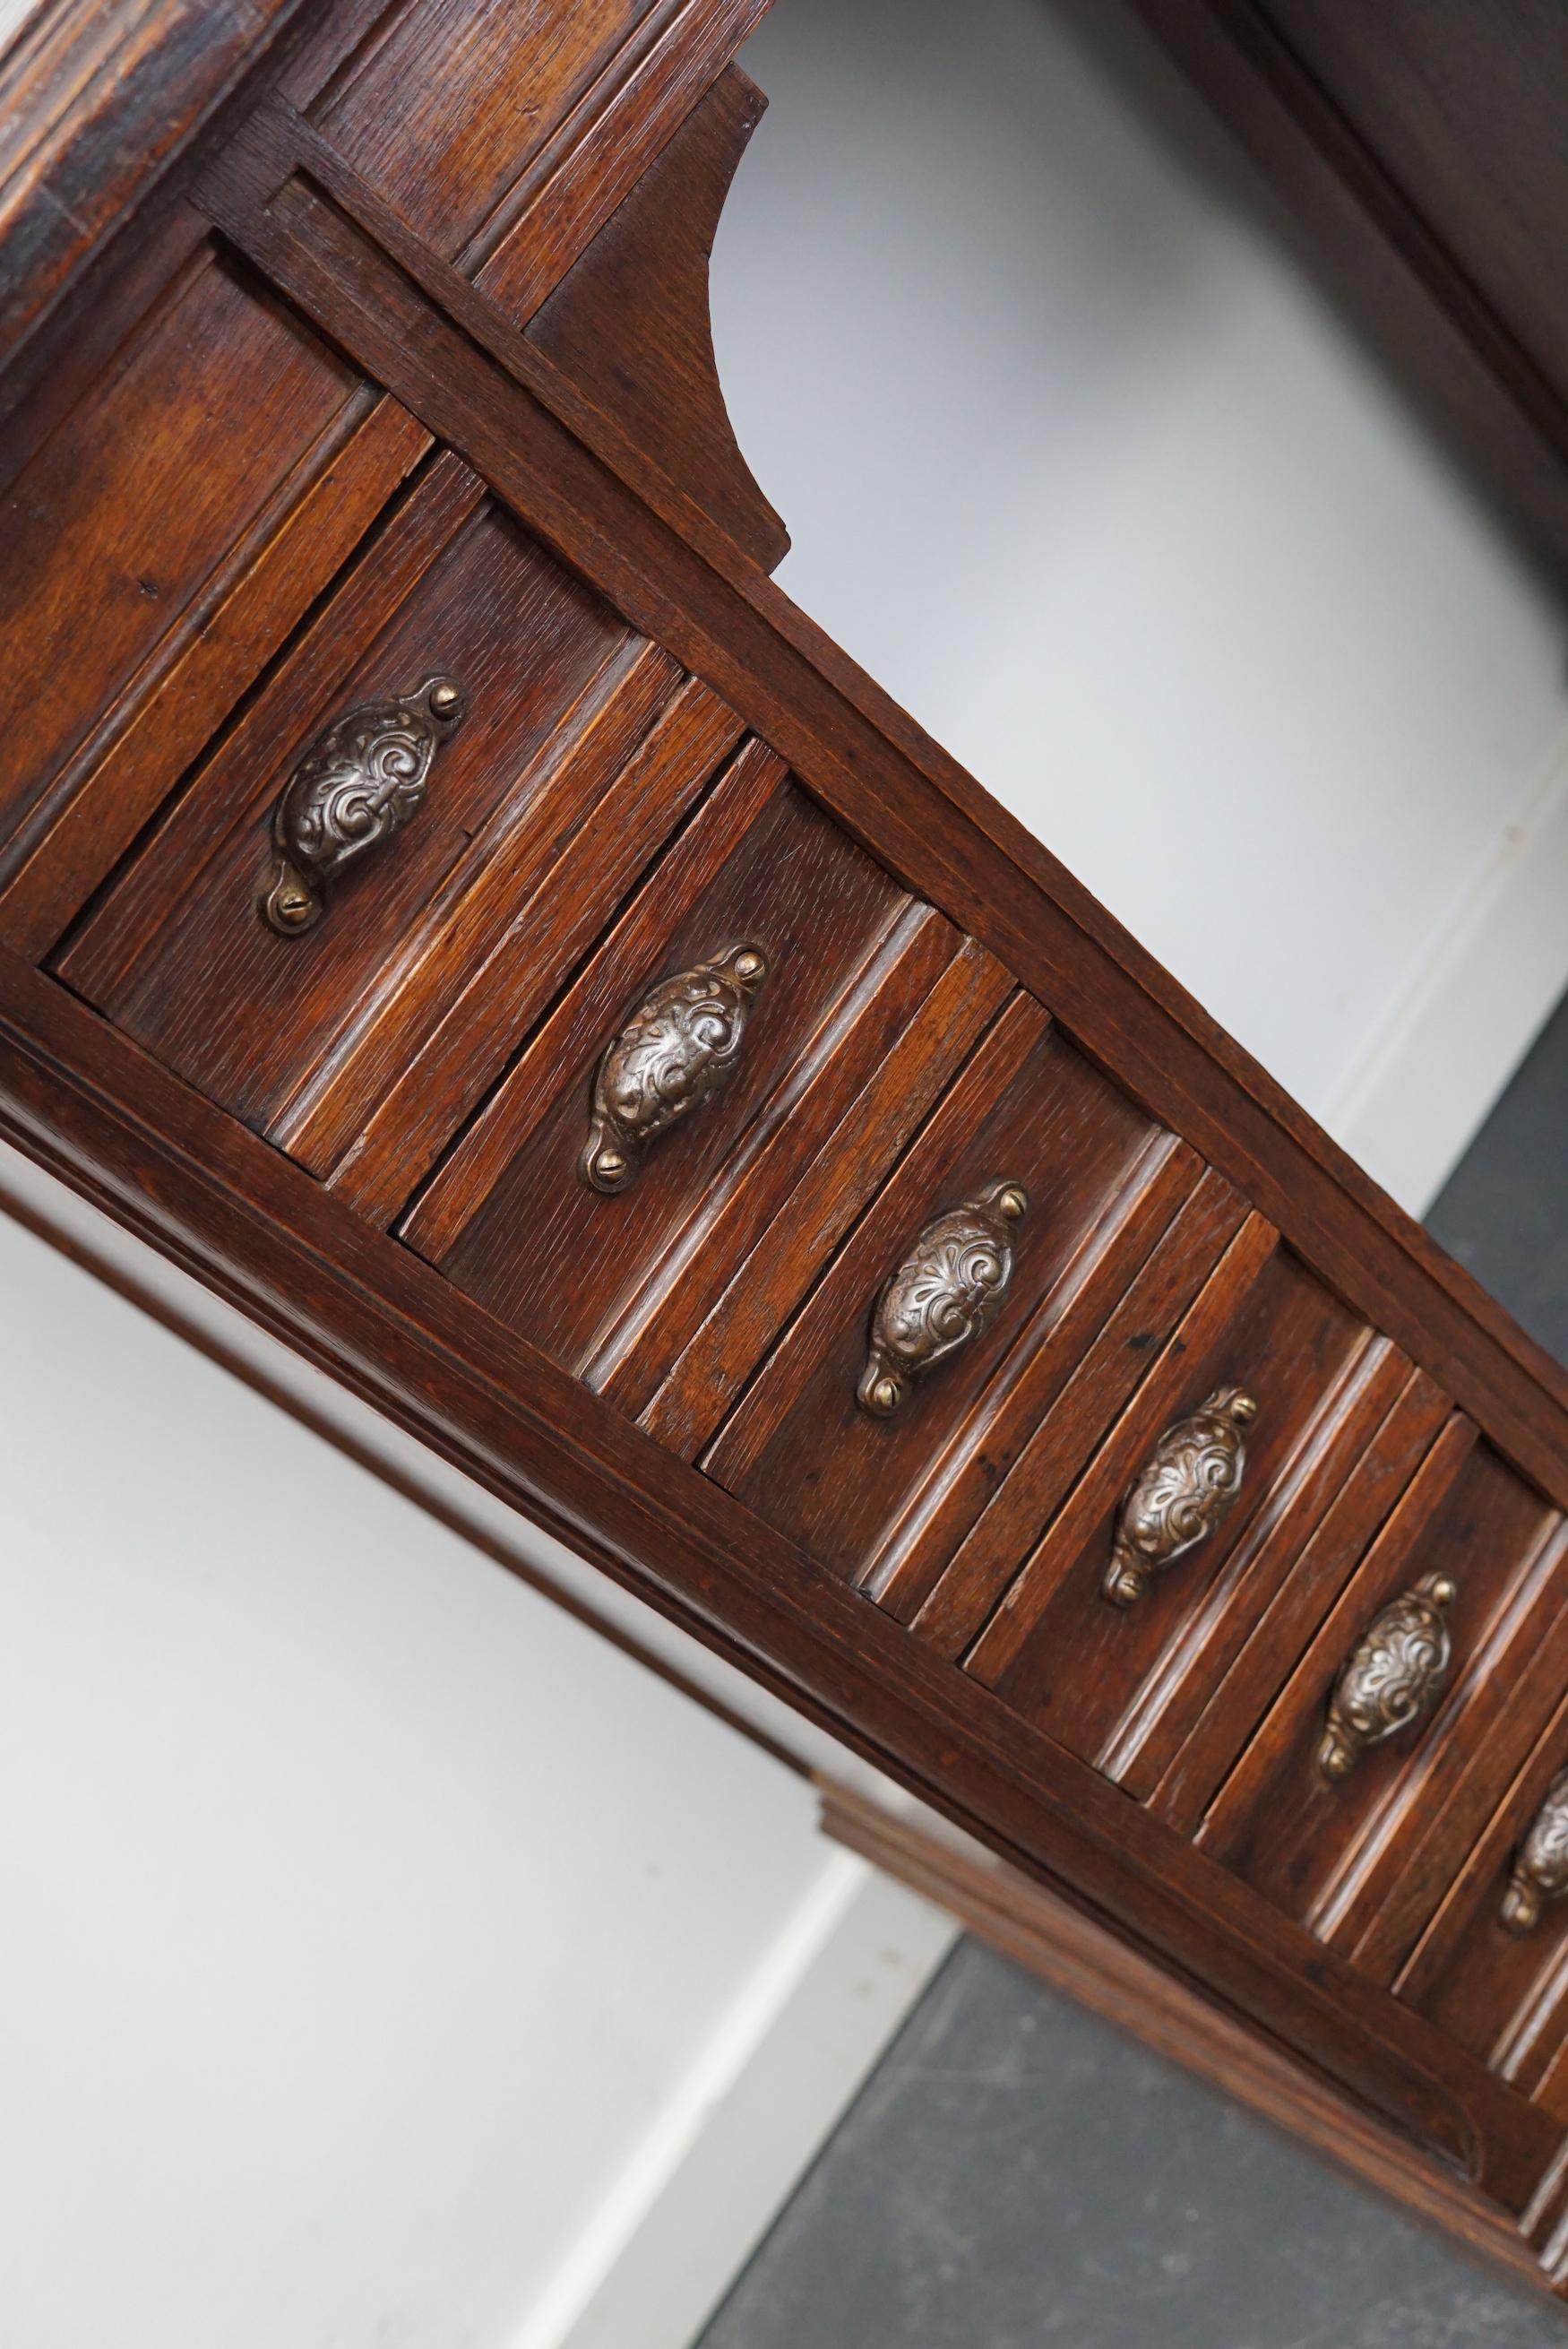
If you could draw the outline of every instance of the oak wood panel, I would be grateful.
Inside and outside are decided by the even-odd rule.
[[[865,1079],[960,946],[949,924],[917,905],[770,761],[744,762],[727,777],[657,867],[402,1226],[405,1238],[485,1305],[595,1387],[645,1396],[774,1216],[799,1163],[833,1130],[844,1090]],[[738,1068],[724,1092],[653,1143],[625,1191],[607,1196],[581,1179],[593,1071],[625,1019],[655,982],[745,944],[765,954],[769,975],[748,1014]]]
[[[1456,1693],[1449,1741],[1426,1775],[1418,1805],[1394,1838],[1340,1884],[1322,1922],[1363,1971],[1391,1982],[1454,1877],[1456,1854],[1469,1848],[1495,1809],[1500,1789],[1525,1759],[1535,1731],[1568,1680],[1568,1527],[1552,1519],[1537,1557],[1507,1612],[1492,1626]]]
[[[445,256],[454,255],[481,229],[532,157],[602,74],[658,0],[593,0],[590,5],[565,8],[521,0],[518,5],[474,7],[469,0],[414,0],[387,14],[318,100],[315,118],[346,159],[413,229]]]
[[[7,363],[60,297],[86,259],[134,204],[146,202],[160,179],[298,10],[294,0],[43,0],[4,46],[0,72],[0,367]]]
[[[521,325],[531,317],[569,264],[606,223],[767,11],[770,0],[690,0],[671,18],[662,12],[645,20],[645,39],[629,44],[617,61],[617,78],[597,107],[591,97],[521,176],[508,208],[510,217],[473,279],[510,319]]]
[[[1351,1359],[1336,1391],[1238,1539],[1229,1525],[1221,1531],[1233,1539],[1231,1556],[1200,1602],[1195,1598],[1175,1634],[1168,1631],[1155,1664],[1127,1702],[1099,1758],[1109,1775],[1143,1800],[1151,1794],[1215,1687],[1290,1583],[1300,1559],[1357,1468],[1411,1373],[1408,1361],[1386,1340],[1375,1340]]]
[[[955,1661],[975,1640],[1034,1543],[1038,1527],[1051,1516],[1148,1368],[1151,1354],[1182,1317],[1247,1218],[1244,1205],[1222,1177],[1205,1170],[1107,1319],[1099,1282],[1086,1286],[1087,1328],[1104,1319],[1092,1341],[1077,1360],[1079,1331],[1067,1344],[1066,1377],[1039,1385],[1026,1376],[988,1429],[985,1459],[996,1459],[996,1486],[928,1594],[920,1596],[944,1545],[933,1542],[924,1571],[905,1574],[902,1557],[878,1594],[902,1618],[920,1597],[912,1624],[923,1640]],[[1129,1264],[1149,1236],[1148,1205],[1154,1227],[1169,1205],[1156,1184],[1125,1220]],[[1170,1173],[1182,1182],[1190,1180],[1194,1161],[1182,1147],[1167,1161]],[[1121,1249],[1107,1250],[1105,1269],[1122,1273]],[[934,1534],[944,1514],[937,1510],[929,1520]],[[1038,1418],[1027,1411],[1038,1397]],[[1025,1408],[1015,1419],[1014,1399]]]
[[[1276,1588],[1260,1594],[1264,1602],[1242,1643],[1148,1797],[1157,1814],[1185,1833],[1195,1832],[1213,1795],[1415,1473],[1449,1416],[1448,1400],[1422,1372],[1413,1371],[1315,1531],[1285,1567]]]
[[[0,730],[6,742],[5,784],[0,791],[0,836],[41,801],[52,811],[78,777],[66,763],[79,750],[88,764],[123,701],[129,716],[196,639],[225,568],[244,568],[253,551],[245,533],[269,509],[286,510],[331,464],[358,379],[301,319],[262,286],[202,246],[106,376],[12,484],[6,502],[8,559],[0,580],[0,624],[10,655],[0,673]]]
[[[686,516],[682,533],[621,488],[554,419],[557,390],[540,380],[551,414],[377,254],[364,233],[302,199],[288,212],[256,210],[256,194],[290,168],[269,121],[263,146],[205,181],[205,202],[307,308],[326,315],[403,400],[468,452],[536,530],[759,728],[859,836],[1037,987],[1132,1090],[1289,1229],[1294,1247],[1488,1424],[1496,1440],[1549,1491],[1568,1495],[1563,1374],[1483,1290],[1418,1230],[1019,826],[932,743],[700,516]],[[462,295],[427,266],[422,276],[459,316]],[[381,230],[409,265],[393,225]]]
[[[1305,1965],[1299,1929],[923,1649],[919,1642],[484,1313],[40,975],[0,949],[0,1129],[359,1393],[727,1654],[965,1827],[1047,1881],[1070,1881],[1078,1900],[1295,2048],[1364,2104],[1460,2165],[1503,2208],[1523,2209],[1550,2165],[1561,2133],[1469,2056],[1324,1950]]]
[[[1568,1702],[1559,1703],[1532,1751],[1469,1857],[1398,1980],[1398,1993],[1568,2127],[1568,1910],[1560,1900],[1544,1902],[1539,1925],[1530,1933],[1511,1932],[1502,1923],[1502,1900],[1513,1857],[1553,1779],[1568,1763]]]
[[[285,667],[72,943],[57,966],[71,985],[189,1079],[284,1145],[338,1080],[358,1092],[355,1049],[386,1001],[424,986],[426,961],[466,890],[497,855],[521,862],[518,834],[542,831],[553,846],[573,811],[557,812],[551,787],[561,733],[580,729],[622,682],[642,647],[622,623],[478,494],[466,468],[444,459],[419,481],[397,520],[347,579],[297,660]],[[299,938],[278,936],[256,912],[272,871],[271,823],[279,794],[298,758],[329,719],[376,696],[408,692],[437,673],[460,678],[470,698],[464,721],[438,755],[425,805],[396,841],[349,868],[315,927]]]
[[[156,691],[129,702],[119,725],[98,730],[90,760],[77,761],[49,804],[53,819],[26,828],[0,897],[0,931],[19,951],[40,957],[58,939],[69,920],[166,799],[247,686],[284,643],[430,445],[429,435],[391,399],[377,400],[273,531],[271,515],[223,569],[223,593],[203,601],[156,680]]]
[[[0,869],[0,932],[25,952],[41,955],[58,936],[71,910],[101,881],[174,781],[164,760],[195,754],[203,723],[225,715],[346,553],[377,481],[387,494],[429,440],[394,409],[362,399],[345,420],[346,435],[306,498],[307,512],[293,514],[282,500],[214,579],[193,618],[193,638],[169,675],[165,713],[119,757],[117,730],[136,728],[148,712],[136,699],[95,737],[96,768],[69,770]],[[758,16],[764,0],[694,0],[688,6],[646,12],[634,36],[576,110],[538,150],[520,186],[550,163],[536,200],[480,270],[478,282],[506,294],[517,280],[535,308],[615,208]],[[182,207],[165,224],[164,245],[122,261],[112,278],[94,274],[92,307],[73,318],[71,338],[57,350],[25,416],[10,419],[4,437],[20,465],[38,439],[36,415],[59,419],[111,359],[115,315],[130,327],[190,257],[202,223]],[[363,0],[294,27],[300,36],[281,45],[279,89],[308,103],[368,12]],[[230,398],[221,349],[211,353],[205,404],[217,415]],[[555,152],[580,116],[587,122],[580,142]],[[0,404],[10,392],[15,371],[0,387]]]
[[[1369,1337],[1364,1324],[1306,1272],[1264,1218],[1253,1217],[1235,1238],[1057,1516],[1047,1526],[966,1659],[965,1667],[1051,1734],[1115,1775],[1130,1766],[1175,1708],[1198,1703],[1218,1665],[1204,1651],[1233,1605],[1246,1609],[1266,1579],[1272,1525],[1284,1513],[1300,1540],[1327,1499],[1317,1457],[1326,1452],[1331,1477],[1346,1441],[1361,1441]],[[1103,1591],[1122,1500],[1163,1433],[1223,1386],[1242,1386],[1258,1401],[1258,1415],[1246,1432],[1244,1479],[1228,1516],[1128,1608],[1112,1607]]]
[[[983,1438],[892,1526],[863,1569],[862,1584],[901,1619],[911,1620],[960,1549],[983,1575],[995,1556],[989,1537],[1003,1519],[990,1515],[1021,1456],[1033,1454],[1064,1390],[1077,1381],[1087,1355],[1099,1350],[1109,1325],[1121,1322],[1130,1295],[1147,1299],[1151,1258],[1161,1257],[1206,1179],[1194,1153],[1180,1143],[1161,1154],[1150,1177],[1124,1210],[1098,1229],[1035,1337],[1043,1341],[1013,1350],[982,1399]],[[1146,1332],[1129,1336],[1130,1351],[1145,1343]],[[975,1517],[989,1529],[985,1540],[975,1538]],[[923,1636],[933,1637],[931,1624],[923,1622]]]
[[[1203,1820],[1197,1842],[1322,1937],[1385,1979],[1413,1945],[1549,1713],[1568,1656],[1562,1521],[1456,1414],[1431,1450]],[[1428,1574],[1449,1574],[1459,1588],[1446,1618],[1454,1661],[1443,1692],[1418,1724],[1364,1752],[1347,1779],[1328,1781],[1314,1758],[1331,1685],[1362,1630],[1390,1599]]]
[[[965,941],[905,1022],[806,1166],[794,1168],[787,1209],[736,1263],[726,1286],[680,1348],[639,1413],[639,1424],[685,1458],[695,1459],[849,1224],[861,1213],[897,1153],[966,1057],[1010,993],[1009,976],[974,941]],[[923,923],[911,947],[923,947],[929,925]]]
[[[614,798],[617,838],[628,856],[647,855],[739,732],[738,720],[645,640],[634,640],[613,655],[523,766],[496,819],[475,833],[457,886],[418,950],[340,1037],[333,1058],[295,1091],[275,1134],[312,1171],[325,1173],[374,1114],[387,1130],[387,1092],[400,1092],[406,1112],[424,1124],[439,1116],[438,1070],[444,1071],[454,1113],[432,1136],[430,1158],[485,1086],[485,1064],[450,1068],[450,1039],[436,1042],[462,1001],[484,990],[496,1015],[521,1019],[529,988],[552,988],[562,965],[549,958],[549,946],[566,917],[547,901],[561,892],[581,905],[588,872],[594,872],[607,800]],[[502,1003],[491,992],[510,962],[506,947],[527,939],[531,968]],[[428,1090],[418,1110],[404,1088],[418,1058]],[[402,1154],[418,1174],[429,1163],[404,1133]],[[531,661],[535,648],[526,637],[514,650],[520,670]],[[637,775],[655,768],[656,788],[639,790]]]
[[[1017,1346],[1032,1355],[1053,1345],[1073,1299],[1119,1224],[1160,1175],[1173,1144],[1088,1064],[1036,1002],[1016,997],[944,1099],[702,1459],[703,1469],[839,1573],[861,1580],[899,1524],[934,1490],[949,1485],[985,1444],[987,1387]],[[1031,1204],[1014,1237],[1015,1268],[1009,1292],[991,1328],[920,1381],[891,1418],[873,1418],[856,1399],[872,1308],[882,1286],[925,1225],[997,1180],[1023,1185]],[[970,1479],[971,1507],[980,1506],[979,1480]]]
[[[609,222],[541,307],[528,329],[529,339],[602,410],[612,415],[672,481],[686,489],[745,553],[770,570],[789,548],[788,532],[760,491],[736,443],[719,383],[708,318],[708,262],[725,196],[763,108],[759,92],[732,67],[691,113]]]
[[[557,831],[535,833],[483,864],[440,940],[440,959],[451,971],[450,1000],[428,1035],[411,1021],[408,990],[395,991],[360,1054],[355,1087],[336,1086],[316,1116],[303,1118],[293,1146],[304,1163],[325,1168],[334,1149],[364,1120],[326,1178],[340,1195],[379,1221],[389,1221],[472,1112],[614,906],[686,812],[742,733],[739,719],[693,678],[665,698],[670,663],[649,646],[590,722],[562,743],[552,795],[582,825],[546,870],[546,858],[561,845]],[[741,755],[751,763],[772,757],[754,742]],[[645,713],[662,701],[650,727],[641,735]]]
[[[981,1030],[988,1009],[1006,993],[1006,975],[929,907],[915,904],[900,916],[812,1046],[789,1120],[748,1166],[745,1182],[720,1195],[701,1226],[700,1266],[673,1251],[659,1273],[657,1313],[649,1296],[609,1332],[594,1371],[605,1392],[652,1430],[663,1418],[655,1406],[678,1371],[689,1393],[694,1345],[705,1335],[703,1403],[710,1417],[719,1418],[818,1271],[827,1253]],[[829,1206],[820,1219],[796,1216],[802,1165],[821,1170]],[[738,1344],[742,1331],[760,1341],[747,1360]],[[869,1101],[894,1112],[886,1120],[864,1116]],[[899,1076],[896,1107],[888,1080],[891,1069]]]

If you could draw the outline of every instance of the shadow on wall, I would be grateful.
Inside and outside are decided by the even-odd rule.
[[[731,194],[714,257],[715,343],[738,440],[794,536],[781,584],[1024,820],[1310,1108],[1334,1102],[1476,884],[1564,730],[1560,618],[1532,576],[1284,249],[1247,171],[1131,19],[1035,0],[780,0],[743,58],[771,102]]]

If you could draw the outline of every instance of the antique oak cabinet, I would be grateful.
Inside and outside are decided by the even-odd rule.
[[[766,0],[55,0],[0,68],[0,469],[5,486],[0,799],[0,1131],[247,1312],[921,1795],[1308,2088],[1334,2128],[1403,2148],[1555,2281],[1568,2254],[1568,1384],[1068,874],[772,586],[786,535],[731,439],[711,358],[705,276],[717,216],[762,101],[733,59]]]

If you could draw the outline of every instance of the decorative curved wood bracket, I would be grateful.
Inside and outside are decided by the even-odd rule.
[[[698,505],[765,569],[772,571],[789,546],[788,532],[758,485],[737,443],[720,388],[709,320],[708,266],[720,213],[741,157],[767,101],[739,68],[730,66],[694,110],[529,324],[526,337],[654,460],[672,484]]]

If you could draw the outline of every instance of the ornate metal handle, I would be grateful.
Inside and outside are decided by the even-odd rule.
[[[1446,1575],[1427,1576],[1380,1611],[1360,1637],[1340,1671],[1328,1704],[1326,1726],[1317,1749],[1317,1763],[1326,1776],[1336,1781],[1347,1775],[1366,1750],[1418,1721],[1429,1709],[1447,1676],[1452,1648],[1444,1615],[1457,1594],[1457,1584]]]
[[[862,1407],[876,1416],[888,1417],[905,1401],[914,1381],[991,1325],[1002,1305],[1014,1271],[1013,1227],[1028,1210],[1027,1192],[1017,1183],[998,1180],[961,1206],[939,1216],[923,1228],[911,1252],[884,1283],[872,1313],[868,1357],[856,1393]]]
[[[1532,1930],[1539,1923],[1544,1902],[1568,1892],[1568,1771],[1560,1772],[1548,1789],[1532,1823],[1516,1854],[1511,1877],[1501,1905],[1501,1921],[1509,1930],[1520,1935]]]
[[[1257,1413],[1253,1396],[1237,1386],[1219,1388],[1197,1410],[1165,1430],[1123,1502],[1102,1592],[1112,1604],[1127,1608],[1142,1597],[1152,1580],[1213,1531],[1231,1507],[1240,1489],[1245,1461],[1243,1432]]]
[[[279,866],[263,905],[263,916],[275,930],[293,937],[312,927],[324,910],[328,885],[348,862],[392,836],[407,823],[423,802],[434,752],[459,723],[466,705],[466,688],[453,678],[437,677],[408,696],[357,705],[327,726],[300,759],[278,802],[273,825]]]
[[[712,1099],[730,1081],[739,1060],[749,1009],[768,974],[768,962],[761,947],[747,943],[659,982],[634,1009],[603,1056],[594,1081],[590,1133],[579,1164],[583,1180],[602,1193],[615,1194],[630,1185],[647,1146],[674,1124]]]

